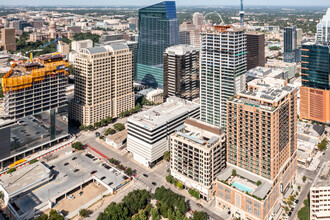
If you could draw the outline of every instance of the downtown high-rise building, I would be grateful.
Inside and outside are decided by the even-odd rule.
[[[316,40],[316,42],[330,42],[330,9],[329,7],[326,13],[317,25]]]
[[[191,100],[199,97],[199,51],[195,48],[191,46],[185,45],[178,45],[167,48],[164,54],[164,85],[163,89],[164,93],[164,100],[171,96],[176,96],[185,99]]]
[[[165,1],[160,3],[143,8],[139,10],[139,30],[138,47],[137,70],[135,80],[143,85],[163,88],[163,54],[166,48],[170,46],[179,44],[179,25],[176,13],[175,1]]]
[[[132,78],[132,54],[127,45],[121,44],[117,44],[109,46],[88,48],[81,49],[77,55],[74,62],[75,72],[75,83],[74,98],[70,103],[70,118],[77,121],[86,126],[91,125],[109,117],[118,117],[120,113],[127,111],[134,108],[134,96]]]
[[[30,61],[24,62],[15,62],[10,71],[5,74],[1,79],[2,89],[4,93],[4,97],[2,105],[4,111],[2,117],[10,119],[17,119],[36,114],[67,105],[66,95],[65,94],[68,81],[68,69],[69,63],[64,60],[62,54],[56,55],[44,55]]]
[[[272,77],[259,78],[247,83],[248,89],[240,93],[230,99],[227,103],[227,127],[226,131],[227,151],[227,168],[219,173],[216,189],[216,203],[219,208],[229,211],[237,218],[246,219],[270,219],[278,211],[276,209],[286,194],[290,193],[291,187],[297,176],[297,99],[298,87],[287,83],[285,79],[276,79]]]
[[[200,92],[201,114],[201,120],[219,126],[226,127],[227,114],[226,110],[227,106],[227,100],[238,92],[239,92],[245,89],[246,57],[246,37],[243,28],[236,28],[229,25],[227,26],[215,26],[201,33],[200,67]]]
[[[300,89],[300,118],[315,121],[327,124],[330,124],[330,45],[327,43],[307,43],[302,46],[301,76],[302,78],[302,85]]]
[[[2,29],[1,30],[1,46],[3,49],[4,50],[12,51],[16,51],[16,40],[15,36],[16,30],[12,28],[4,28]]]
[[[296,62],[300,62],[301,58],[301,50],[302,30],[300,29],[298,29],[294,26],[290,27],[285,27],[284,30],[283,34],[284,38],[284,52],[283,54],[284,58],[284,62],[288,62],[291,63]]]
[[[246,38],[247,58],[247,70],[249,70],[254,68],[258,66],[264,67],[265,65],[265,35],[264,33],[250,32],[246,34]]]

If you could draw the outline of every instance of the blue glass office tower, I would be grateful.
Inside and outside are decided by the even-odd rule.
[[[143,8],[139,10],[139,29],[138,48],[137,71],[135,80],[137,82],[150,87],[163,87],[163,54],[166,48],[170,46],[179,44],[179,24],[176,15],[176,7],[174,1],[166,1]]]

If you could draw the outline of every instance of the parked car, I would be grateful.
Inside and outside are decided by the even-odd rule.
[[[90,173],[92,175],[96,173],[98,171],[95,170]]]
[[[288,214],[288,216],[291,216],[292,214],[291,210]]]
[[[152,182],[152,185],[156,186],[157,184],[154,182]]]
[[[199,203],[197,203],[197,206],[201,208],[204,208],[202,207],[204,206]]]
[[[147,174],[143,174],[144,177],[148,177],[148,175]]]
[[[77,158],[78,157],[73,157],[72,160],[76,160]]]
[[[70,164],[67,162],[63,164],[65,165],[63,166],[66,166]]]
[[[299,200],[295,200],[295,203],[298,204],[299,202]]]
[[[81,193],[80,191],[78,195],[81,196],[83,194],[82,190]]]

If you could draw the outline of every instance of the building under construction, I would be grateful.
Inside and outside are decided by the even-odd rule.
[[[66,99],[65,92],[67,84],[68,69],[69,63],[63,60],[63,55],[59,54],[47,55],[41,56],[33,60],[25,62],[16,62],[11,66],[11,70],[4,75],[1,80],[1,84],[4,95],[4,101],[2,105],[4,111],[2,116],[7,119],[18,119],[30,115],[36,114],[63,106],[66,104]]]

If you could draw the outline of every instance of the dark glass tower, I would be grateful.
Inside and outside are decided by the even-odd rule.
[[[326,45],[316,44],[307,44],[302,46],[302,65],[301,63],[302,69],[302,85],[306,87],[310,87],[318,89],[323,89],[330,90],[330,46]]]
[[[153,87],[163,87],[163,54],[166,48],[170,46],[179,44],[179,27],[178,20],[176,16],[176,7],[174,1],[165,1],[160,3],[143,8],[139,10],[139,27],[138,50],[137,71],[135,80],[141,84]]]

